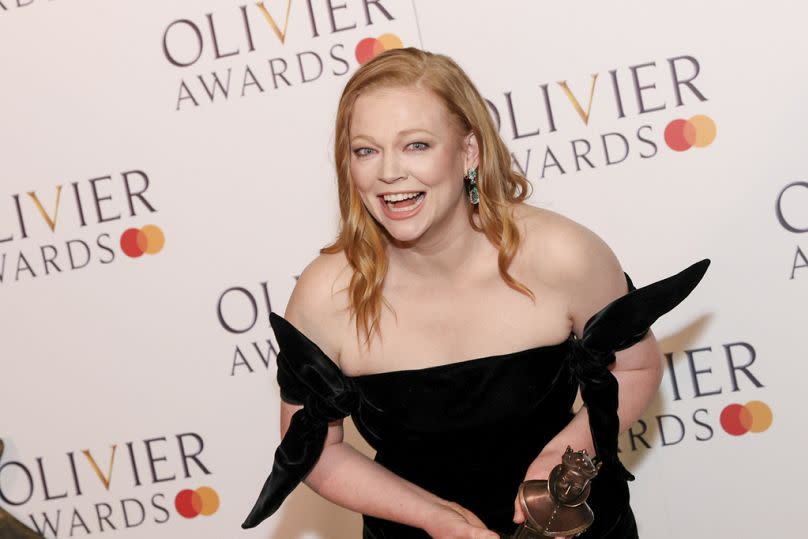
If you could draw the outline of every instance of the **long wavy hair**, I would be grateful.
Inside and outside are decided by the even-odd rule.
[[[334,151],[340,212],[340,220],[336,241],[320,250],[324,255],[344,251],[353,272],[348,289],[351,313],[356,317],[357,340],[362,329],[367,347],[374,331],[381,335],[379,326],[382,302],[393,309],[381,293],[388,268],[386,233],[364,206],[351,177],[350,127],[354,103],[361,92],[382,87],[403,87],[414,86],[429,90],[440,98],[465,135],[472,131],[478,140],[479,154],[478,177],[479,205],[468,204],[469,223],[475,231],[484,232],[489,241],[497,247],[499,273],[507,285],[535,300],[532,290],[509,275],[508,270],[522,239],[510,211],[510,206],[527,198],[532,187],[526,178],[513,170],[510,151],[500,137],[484,100],[464,71],[450,57],[410,47],[385,51],[360,67],[347,82],[340,99],[336,117]],[[481,226],[473,221],[476,212]]]

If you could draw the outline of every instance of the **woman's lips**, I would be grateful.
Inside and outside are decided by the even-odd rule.
[[[420,192],[421,194],[415,198],[416,202],[410,209],[403,211],[394,211],[386,201],[385,203],[383,196],[379,196],[378,198],[382,207],[383,211],[387,217],[393,220],[400,220],[408,218],[418,213],[424,204],[426,196],[426,192]]]

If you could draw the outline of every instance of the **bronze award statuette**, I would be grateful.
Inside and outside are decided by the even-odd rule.
[[[585,531],[593,522],[594,514],[586,502],[590,492],[590,482],[600,469],[601,463],[594,464],[585,450],[575,452],[568,446],[562,457],[562,462],[551,470],[548,480],[528,480],[521,483],[517,494],[526,518],[510,539],[536,539],[544,537],[567,536],[575,536]]]

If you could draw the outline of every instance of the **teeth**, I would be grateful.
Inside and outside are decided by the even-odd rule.
[[[397,194],[387,195],[383,195],[384,200],[387,202],[394,202],[416,197],[419,195],[419,192],[414,192],[410,193]]]
[[[420,196],[415,198],[413,203],[405,207],[395,207],[387,203],[384,204],[389,210],[395,213],[400,212],[410,212],[415,211],[415,209],[422,205],[424,200],[424,196]]]

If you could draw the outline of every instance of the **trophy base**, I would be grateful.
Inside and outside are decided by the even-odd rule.
[[[549,482],[545,480],[530,480],[522,483],[519,490],[519,496],[526,519],[513,535],[511,539],[538,539],[544,537],[568,536],[573,537],[585,531],[592,523],[594,519],[594,515],[591,509],[584,500],[574,505],[560,505],[555,502],[549,490]],[[588,495],[588,488],[583,493],[582,500]]]

